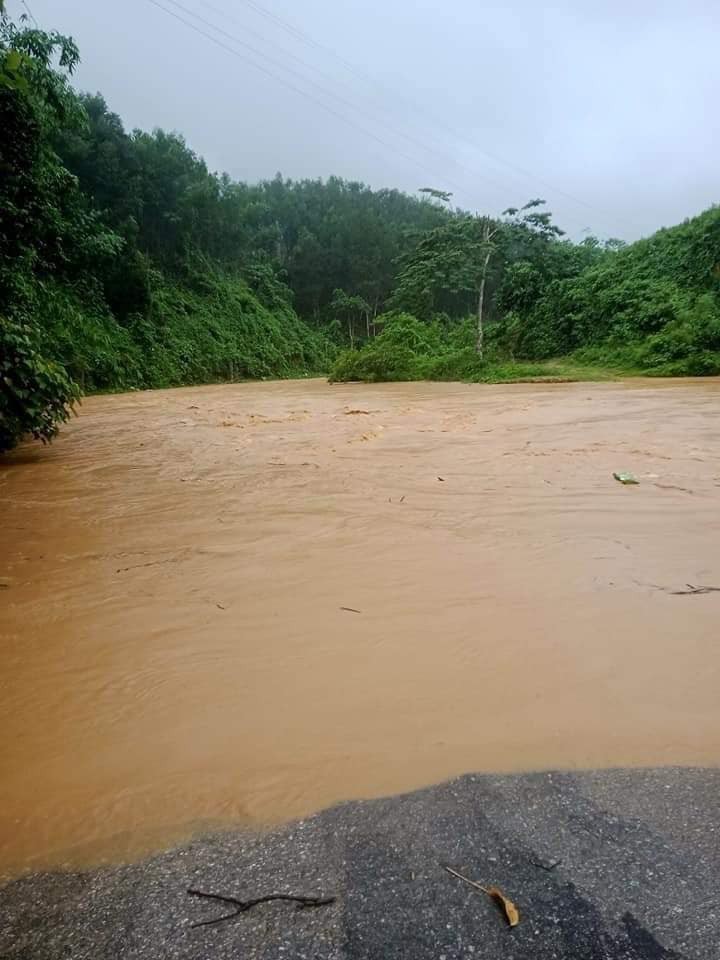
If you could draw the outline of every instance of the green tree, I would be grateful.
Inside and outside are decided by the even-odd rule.
[[[12,74],[12,83],[0,83],[0,172],[0,353],[3,369],[0,379],[0,432],[5,450],[27,432],[46,441],[53,437],[58,423],[67,418],[79,391],[48,351],[43,306],[59,278],[90,291],[87,274],[89,265],[116,254],[122,241],[101,226],[96,216],[87,209],[75,180],[62,165],[51,145],[52,135],[63,126],[71,127],[82,122],[82,111],[68,81],[79,59],[75,43],[60,34],[18,27],[4,14],[0,15],[0,75]]]
[[[354,347],[358,324],[364,320],[365,336],[369,339],[371,334],[370,327],[370,321],[371,307],[363,298],[355,295],[349,295],[341,289],[336,289],[333,294],[333,298],[331,302],[331,309],[337,319],[344,322],[347,327],[350,344]]]
[[[46,359],[36,345],[36,334],[32,327],[8,320],[0,315],[0,453],[9,450],[26,434],[47,443],[57,435],[59,424],[68,420],[79,397],[79,389],[69,378],[61,365]]]
[[[491,258],[496,249],[496,238],[501,224],[487,217],[458,216],[427,234],[402,264],[391,305],[394,309],[406,309],[418,316],[429,318],[441,311],[457,317],[474,310],[477,324],[476,349],[481,357],[483,349],[487,281]]]

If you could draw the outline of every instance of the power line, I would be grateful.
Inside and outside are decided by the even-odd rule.
[[[466,193],[466,188],[449,180],[445,174],[440,174],[414,157],[406,153],[327,104],[283,77],[277,75],[268,69],[199,27],[176,12],[164,6],[156,0],[148,0],[148,2],[239,59],[251,65],[276,81],[310,100],[340,120],[362,133],[365,137],[369,137],[388,150],[393,151],[431,176],[445,182],[449,186]],[[208,26],[276,66],[285,69],[321,90],[325,96],[331,95],[321,87],[295,71],[285,67],[255,48],[194,14],[175,0],[166,0],[175,6],[189,13]],[[353,105],[343,100],[347,104],[353,109]],[[507,189],[503,185],[499,185],[502,190]]]
[[[486,173],[479,173],[468,168],[454,159],[440,153],[433,147],[389,123],[381,118],[333,91],[329,91],[304,75],[300,74],[301,79],[319,89],[324,95],[332,97],[351,109],[361,114],[417,147],[434,155],[445,163],[449,162],[473,177],[480,177],[505,192],[509,191],[507,185],[488,177]],[[307,69],[313,70],[329,83],[334,84],[338,80],[313,64],[297,56],[263,35],[243,25],[244,31],[250,33],[264,43],[272,43],[281,53]],[[171,3],[210,28],[230,39],[245,46],[249,46],[246,42],[231,34],[184,6],[176,0],[164,0]],[[205,0],[198,0],[205,6],[217,13],[237,23],[242,22],[238,19]],[[256,54],[268,59],[275,65],[298,75],[283,63],[279,63],[262,52],[250,47]],[[453,184],[458,189],[466,193],[466,188]]]
[[[194,18],[207,27],[248,50],[256,56],[260,57],[275,67],[288,72],[302,81],[310,84],[326,97],[332,98],[351,110],[363,114],[376,124],[383,126],[394,135],[402,137],[422,150],[429,150],[446,163],[448,159],[417,139],[406,134],[373,115],[363,110],[345,98],[327,89],[310,78],[268,55],[235,35],[228,32],[185,6],[177,0],[163,0]],[[473,199],[479,210],[487,204],[479,202],[465,186],[450,179],[445,172],[440,174],[363,127],[349,119],[345,114],[340,115],[324,103],[319,104],[335,116],[340,116],[344,121],[416,165],[434,178],[444,182],[468,197]],[[492,184],[507,196],[509,188],[507,184],[501,183],[483,174],[464,168],[471,177],[479,177]],[[164,7],[159,7],[208,38],[226,48],[226,45],[196,27],[188,21]],[[317,103],[316,99],[305,91],[265,70],[264,72]],[[279,47],[280,51],[303,66],[318,70],[287,51],[283,47]],[[579,225],[580,221],[571,215],[563,218]],[[268,42],[263,35],[250,31],[264,42]],[[218,9],[203,0],[199,0],[212,9]],[[323,77],[327,78],[326,74],[318,71]],[[505,198],[503,205],[508,202]],[[250,60],[253,65],[258,66]]]
[[[481,147],[464,133],[450,127],[431,114],[420,109],[416,103],[398,94],[402,100],[434,123],[444,128],[448,133],[461,140],[495,162],[508,167],[523,176],[528,177],[541,185],[546,186],[560,195],[596,212],[597,208],[582,199],[566,192],[552,184],[539,178],[533,173],[506,159],[493,154]],[[374,77],[344,58],[331,48],[321,43],[301,29],[294,26],[255,0],[240,0],[247,6],[276,23],[293,36],[333,57],[357,77],[373,84],[382,92],[386,92]],[[199,0],[208,7],[213,6],[206,0]],[[216,11],[221,12],[215,7]]]
[[[449,179],[445,173],[439,173],[380,137],[309,93],[257,63],[253,60],[242,56],[239,52],[198,27],[183,17],[154,0],[150,0],[153,5],[212,42],[221,47],[240,59],[244,60],[270,77],[315,103],[331,114],[381,145],[397,154],[432,176],[444,182],[464,194],[470,196],[466,187]],[[279,62],[246,42],[226,31],[185,7],[176,0],[165,0],[192,16],[208,27],[277,67],[290,73],[319,90],[324,96],[333,98],[353,110],[358,110],[356,106],[344,98],[326,89],[311,79]],[[401,136],[424,150],[428,149],[425,144],[380,121],[380,123],[397,136]],[[488,182],[493,184],[504,192],[508,190],[507,185],[482,175]],[[377,123],[378,119],[364,110],[366,116]],[[307,66],[300,58],[290,55],[296,61]],[[571,216],[563,219],[574,221],[578,225],[578,220]],[[475,202],[480,209],[485,205],[478,202],[476,197]],[[288,54],[281,46],[280,50],[286,55]],[[259,35],[262,40],[266,39]]]
[[[428,112],[423,110],[415,103],[399,94],[400,98],[419,113],[457,139],[461,140],[494,162],[506,167],[563,197],[590,210],[605,219],[605,215],[595,206],[547,181],[528,170],[504,158],[497,156],[481,147],[464,133],[450,127]],[[329,47],[323,44],[301,29],[296,27],[255,0],[242,0],[245,5],[279,26],[294,38],[331,56],[340,63],[350,72],[365,82],[369,82],[382,92],[386,92],[380,84],[370,75],[356,66]],[[206,0],[199,0],[207,7],[228,18],[229,14]],[[637,225],[623,219],[622,222],[636,231]]]
[[[335,51],[316,40],[312,36],[301,29],[296,27],[272,11],[253,0],[240,0],[246,5],[270,21],[281,27],[286,33],[326,54],[330,54],[350,72],[363,81],[369,80],[377,85],[373,78],[363,72]],[[204,6],[223,16],[230,16],[226,11],[205,0],[197,0]]]
[[[310,78],[277,60],[238,37],[224,30],[183,5],[179,0],[165,0],[222,36],[244,47],[276,67],[289,73],[318,90],[321,94],[334,100],[351,110],[364,116],[372,122],[381,126],[394,135],[403,138],[414,146],[434,154],[444,163],[448,163],[448,158],[434,150],[419,140],[392,126],[380,118],[331,90],[327,89]],[[282,53],[303,66],[314,70],[332,83],[333,79],[315,67],[281,47],[278,48]],[[468,193],[466,187],[449,179],[445,173],[441,174],[427,167],[422,168],[433,177],[443,177],[447,183],[462,193]],[[505,193],[507,193],[507,185],[484,175],[480,175],[487,181]],[[267,38],[255,31],[247,31],[252,33],[262,41],[267,43]],[[407,159],[418,162],[404,154],[400,154]],[[465,170],[473,176],[477,176],[473,172]],[[397,149],[388,144],[389,149]]]
[[[29,16],[33,22],[36,28],[39,29],[39,25],[28,4],[25,0],[21,0],[22,5],[25,7]]]

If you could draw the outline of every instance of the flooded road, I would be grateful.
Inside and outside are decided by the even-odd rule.
[[[687,584],[720,586],[720,385],[719,381],[491,386],[450,384],[335,385],[314,381],[220,386],[91,398],[53,447],[25,446],[0,462],[2,549],[0,556],[0,872],[135,856],[207,824],[266,823],[308,813],[340,799],[375,796],[427,784],[464,771],[678,764],[717,765],[720,760],[720,593],[687,593]],[[625,488],[612,479],[613,470],[633,470],[641,485]]]

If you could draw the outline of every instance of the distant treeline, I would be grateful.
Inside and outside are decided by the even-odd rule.
[[[79,95],[69,83],[80,54],[71,39],[13,23],[4,13],[0,20],[0,361],[0,449],[11,447],[26,432],[48,440],[80,391],[154,387],[230,379],[323,373],[368,379],[431,376],[485,378],[499,358],[542,359],[584,350],[584,358],[670,373],[720,372],[720,211],[715,208],[686,223],[629,246],[588,238],[578,245],[565,240],[539,199],[492,219],[449,208],[445,195],[428,188],[421,198],[339,179],[294,181],[280,177],[251,186],[211,172],[177,133],[128,131],[99,95]]]

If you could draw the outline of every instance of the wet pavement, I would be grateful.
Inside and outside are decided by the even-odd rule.
[[[221,833],[134,864],[74,873],[41,874],[20,878],[0,890],[0,957],[15,960],[111,960],[302,958],[362,958],[366,960],[506,960],[716,960],[720,953],[720,770],[668,768],[662,769],[463,777],[439,786],[396,797],[342,805],[268,833]],[[228,922],[193,929],[191,925],[232,909],[187,896],[187,887],[244,899],[275,893],[336,897],[334,904],[300,911],[286,901],[260,905]],[[517,904],[522,920],[511,930],[489,897],[443,871],[445,863],[483,884],[496,884]]]

